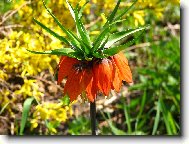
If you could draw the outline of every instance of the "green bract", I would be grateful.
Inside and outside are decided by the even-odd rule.
[[[78,3],[74,9],[71,4],[66,0],[69,10],[73,18],[76,25],[77,34],[76,34],[69,30],[64,27],[55,16],[51,12],[47,7],[44,1],[43,2],[44,5],[49,14],[51,15],[56,23],[67,36],[68,37],[61,36],[47,27],[46,26],[35,19],[34,20],[35,22],[49,33],[70,47],[71,48],[64,48],[58,49],[42,52],[27,50],[30,52],[37,54],[44,54],[59,55],[66,56],[74,58],[76,58],[79,60],[85,60],[89,61],[93,59],[94,58],[103,58],[111,56],[125,49],[130,45],[134,43],[137,39],[141,37],[141,34],[136,38],[122,45],[111,47],[114,44],[127,36],[135,33],[136,32],[142,31],[142,34],[145,29],[149,28],[149,26],[145,26],[134,29],[131,29],[124,31],[113,33],[111,33],[111,29],[118,23],[124,21],[125,21],[125,19],[121,19],[123,15],[125,15],[128,11],[128,10],[132,8],[137,1],[138,0],[135,0],[133,4],[132,5],[117,16],[116,15],[118,9],[121,2],[121,0],[118,0],[118,1],[114,9],[108,18],[101,31],[101,32],[93,42],[90,39],[89,33],[86,30],[84,24],[83,24],[81,19],[82,17],[82,13],[84,8],[89,1],[87,1],[81,8]]]

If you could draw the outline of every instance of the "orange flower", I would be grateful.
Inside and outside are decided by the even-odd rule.
[[[127,83],[131,83],[132,81],[132,74],[129,67],[128,62],[123,53],[119,53],[115,55],[107,58],[101,59],[94,59],[91,61],[80,61],[76,59],[65,56],[62,56],[59,64],[58,79],[58,85],[63,79],[63,78],[67,77],[67,81],[64,88],[64,94],[68,94],[70,98],[71,101],[76,100],[78,96],[82,94],[84,92],[89,100],[89,101],[93,102],[96,98],[98,92],[100,92],[107,96],[109,95],[111,89],[116,90],[114,91],[119,92],[122,84],[122,81],[126,81]]]

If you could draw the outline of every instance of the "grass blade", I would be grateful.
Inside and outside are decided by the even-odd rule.
[[[157,103],[157,108],[155,120],[153,128],[152,135],[155,135],[157,131],[158,126],[160,118],[160,105],[161,107],[160,102],[160,97]]]
[[[27,120],[29,112],[32,102],[34,99],[34,97],[29,97],[31,98],[27,98],[24,103],[23,108],[22,116],[21,121],[20,130],[19,134],[22,135],[23,135],[23,133]]]
[[[143,96],[142,95],[142,99],[140,109],[136,119],[135,127],[135,131],[139,130],[137,129],[138,127],[138,123],[141,116],[143,112],[145,106],[146,98],[147,94],[145,89]]]
[[[6,108],[10,103],[11,102],[7,102],[2,108],[0,112],[0,116]]]
[[[163,117],[165,124],[168,135],[172,135],[173,134],[172,131],[171,126],[169,121],[171,121],[167,118],[169,118],[168,115],[168,110],[167,110],[162,98],[160,96],[160,103],[161,111],[163,115]]]
[[[103,112],[101,112],[101,113],[103,117],[108,123],[109,127],[110,125],[110,129],[111,129],[113,134],[118,135],[126,135],[127,133],[121,130],[114,126],[114,125],[111,120],[110,115],[111,114],[107,113],[108,117],[107,119]]]
[[[128,130],[128,134],[131,134],[132,132],[131,124],[130,119],[130,115],[129,115],[127,107],[125,103],[124,98],[122,98],[122,102],[124,107],[124,113],[126,120],[126,122]]]

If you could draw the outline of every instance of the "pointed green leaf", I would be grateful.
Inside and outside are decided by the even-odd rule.
[[[94,43],[94,45],[92,49],[93,51],[94,52],[100,48],[100,46],[105,39],[106,39],[106,35],[108,35],[110,31],[111,27],[106,27],[108,28],[104,29],[101,33],[96,39]]]
[[[116,25],[114,24],[120,23],[127,20],[128,19],[120,19],[122,20],[117,20],[111,23],[110,25]]]
[[[68,9],[69,8],[71,15],[72,13],[72,17],[73,17],[76,24],[76,27],[79,35],[86,44],[91,47],[91,44],[89,35],[86,30],[82,22],[81,21],[79,14],[78,5],[76,9],[74,9],[70,3],[69,4],[68,0],[66,0],[66,1],[68,5]]]
[[[38,21],[34,18],[33,19],[35,22],[36,23],[44,29],[49,33],[60,40],[61,41],[67,44],[69,44],[68,40],[62,36],[61,36],[50,29],[45,26],[45,25]]]
[[[79,11],[79,15],[78,13],[79,19],[81,19],[82,15],[83,12],[85,7],[89,2],[91,0],[87,0],[84,5],[83,5]]]
[[[103,29],[99,36],[97,37],[94,43],[94,45],[92,49],[93,49],[93,53],[94,52],[99,49],[100,44],[101,46],[102,41],[104,41],[106,35],[109,33],[113,26],[115,26],[117,23],[122,22],[127,20],[128,19],[124,19],[122,20],[116,19],[116,21],[110,24],[106,23],[103,27]],[[136,2],[133,3],[133,4],[134,5]],[[128,8],[127,12],[129,10]]]
[[[113,25],[114,26],[116,24],[115,22],[112,26],[111,22],[112,22],[119,7],[121,0],[118,0],[118,1],[114,9],[108,18],[106,23],[104,25],[102,31],[98,37],[96,39],[94,43],[93,50],[93,52],[97,50],[97,48],[98,50],[103,40],[104,41],[105,39],[105,35],[107,35],[110,31]]]
[[[32,102],[34,99],[34,97],[29,97],[31,98],[27,98],[24,103],[23,108],[22,116],[21,121],[20,130],[19,134],[22,135],[23,135],[23,132],[25,127],[29,112]]]
[[[135,5],[138,0],[135,0],[132,5],[128,8],[124,10],[124,11],[115,18],[116,22],[118,20],[124,15]]]
[[[149,26],[143,26],[145,27],[135,28],[137,29],[132,29],[125,31],[118,32],[111,35],[110,36],[108,41],[105,45],[105,48],[108,48],[115,43],[129,35],[142,30],[149,28]]]
[[[68,6],[68,8],[75,22],[75,14],[74,9],[70,3],[69,4],[68,0],[66,0],[66,2]]]
[[[136,41],[141,38],[142,35],[144,31],[144,29],[142,33],[141,31],[141,34],[136,38],[130,41],[123,45],[121,45],[107,49],[104,50],[103,53],[110,56],[114,55],[121,51],[125,49],[129,46],[131,45]]]
[[[61,29],[67,34],[68,34],[67,30],[66,29],[59,21],[56,17],[47,7],[44,1],[45,0],[41,0],[43,1],[43,4],[48,13],[52,16],[54,20]]]
[[[109,36],[108,34],[104,40],[103,38],[102,44],[101,44],[99,49],[102,50],[104,50],[105,46],[108,41],[109,37]]]
[[[81,40],[75,35],[70,31],[69,30],[70,33],[73,37],[73,41],[75,41],[78,45],[79,43],[79,48],[84,55],[91,53],[90,52],[90,47],[85,43],[83,43],[85,42]]]
[[[80,57],[79,56],[79,53],[73,50],[74,49],[66,48],[60,48],[62,49],[57,49],[45,51],[43,52],[38,51],[26,50],[28,51],[35,54],[43,54],[58,55],[62,55],[71,57],[76,58]]]
[[[51,13],[51,12],[47,7],[44,1],[45,0],[41,0],[43,1],[43,5],[44,5],[47,11],[53,18],[56,23],[62,30],[62,31],[66,33],[69,38],[73,38],[72,37],[68,30],[61,24],[54,14]],[[73,45],[74,45],[72,42],[73,39],[71,39],[70,43]]]
[[[107,22],[104,24],[103,29],[106,29],[109,24],[111,24],[111,22],[112,22],[119,7],[121,0],[118,0],[118,1],[112,12],[108,18],[107,17]]]
[[[68,31],[70,35],[71,36],[69,36],[72,42],[72,45],[81,51],[84,52],[81,46],[80,41],[80,40],[72,31],[68,30]]]
[[[105,58],[105,56],[104,55],[99,53],[100,52],[96,52],[92,54],[94,55],[93,56],[97,58]]]
[[[92,47],[89,35],[79,17],[78,11],[76,8],[75,12],[76,22],[77,29],[79,33],[80,36],[85,43],[90,47]]]
[[[109,22],[109,24],[112,22],[119,7],[121,0],[118,0],[118,1],[114,9],[109,17],[108,16],[107,22]]]
[[[75,40],[73,36],[69,31],[69,30],[66,29],[59,21],[54,14],[51,13],[51,12],[47,7],[44,1],[45,0],[43,0],[43,4],[45,7],[47,11],[53,18],[56,23],[62,30],[62,31],[66,33],[70,40],[69,43],[70,41],[70,45],[71,45],[77,49],[81,49],[78,44]]]

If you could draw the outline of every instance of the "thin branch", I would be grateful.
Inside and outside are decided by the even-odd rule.
[[[125,51],[129,51],[139,48],[147,47],[151,46],[151,43],[149,42],[145,43],[142,43],[137,45],[133,45],[133,46],[127,48]],[[159,44],[159,41],[156,41],[152,43]]]
[[[52,82],[46,80],[46,79],[36,76],[28,76],[34,78],[40,81],[42,81],[48,84],[52,85],[56,87],[60,90],[61,90],[62,92],[63,88],[56,84]]]
[[[0,29],[1,30],[13,28],[24,27],[22,25],[16,24],[14,25],[1,26]]]
[[[97,19],[91,22],[90,23],[85,25],[86,30],[87,29],[96,24],[97,22],[101,20],[101,17],[98,17]]]
[[[2,21],[0,23],[1,26],[5,21],[16,13],[23,7],[26,5],[32,3],[29,1],[27,2],[26,2],[16,9],[14,10],[9,11],[2,16]]]

